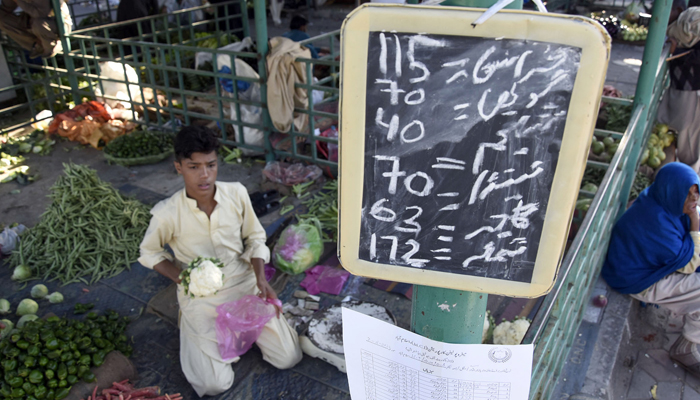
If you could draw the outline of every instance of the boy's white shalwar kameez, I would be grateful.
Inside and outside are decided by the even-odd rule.
[[[195,199],[188,198],[184,188],[169,198],[158,203],[151,211],[152,219],[141,246],[140,263],[150,269],[165,259],[174,261],[172,255],[163,248],[166,243],[171,247],[179,264],[185,266],[198,256],[218,258],[224,263],[224,287],[213,296],[195,298],[185,295],[183,287],[179,284],[177,293],[181,314],[180,323],[180,361],[184,374],[199,396],[219,394],[233,386],[234,374],[230,364],[233,360],[225,361],[221,358],[217,345],[215,322],[217,316],[216,307],[223,303],[237,300],[243,296],[258,293],[255,274],[250,263],[251,258],[260,258],[268,262],[270,257],[269,249],[265,246],[266,234],[255,214],[245,187],[239,183],[216,182],[216,192],[214,198],[217,204],[210,218],[198,208]],[[283,316],[272,318],[266,325],[257,343],[263,354],[263,359],[280,369],[290,368],[300,361],[302,356],[296,331],[289,326]]]

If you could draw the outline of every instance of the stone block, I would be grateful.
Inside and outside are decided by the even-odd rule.
[[[656,392],[657,396],[657,400],[681,400],[683,385],[681,382],[660,382],[657,387],[657,391]]]
[[[698,392],[686,385],[683,391],[682,400],[700,400],[700,394],[698,394]]]
[[[627,399],[651,399],[651,395],[650,391],[653,385],[657,384],[657,381],[642,369],[637,368],[634,372],[630,386],[627,395]]]

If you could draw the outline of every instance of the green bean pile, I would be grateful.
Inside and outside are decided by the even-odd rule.
[[[326,183],[320,191],[314,194],[312,198],[302,203],[308,210],[307,214],[297,216],[301,220],[311,218],[315,218],[320,221],[322,230],[322,237],[324,242],[337,242],[338,236],[338,185],[337,180],[333,180]]]
[[[49,197],[53,200],[37,225],[24,234],[10,260],[10,266],[27,265],[32,269],[32,279],[41,278],[48,281],[59,280],[65,285],[73,282],[94,283],[101,279],[117,275],[137,260],[140,243],[150,222],[149,207],[136,200],[125,198],[109,184],[99,179],[94,169],[71,163],[64,165],[64,173],[53,186]]]

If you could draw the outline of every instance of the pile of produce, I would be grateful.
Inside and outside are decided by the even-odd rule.
[[[142,130],[136,130],[129,134],[118,137],[108,143],[104,150],[105,153],[115,158],[129,159],[159,155],[172,151],[173,146],[172,135],[162,132]]]
[[[0,152],[0,183],[7,183],[16,179],[21,183],[29,181],[30,177],[27,175],[29,167],[23,164],[25,160],[23,156],[12,156],[8,154]]]
[[[643,172],[637,172],[635,178],[633,185],[630,190],[629,199],[631,201],[636,199],[641,193],[641,192],[652,184],[652,180]]]
[[[640,26],[636,24],[632,23],[628,23],[625,21],[621,26],[620,36],[623,40],[628,41],[646,41],[648,34],[648,28],[644,26]]]
[[[602,25],[613,39],[618,38],[627,41],[633,41],[633,42],[646,40],[648,33],[648,28],[637,24],[638,17],[634,18],[628,13],[625,17],[625,19],[621,19],[613,15],[608,14],[604,11],[600,12],[595,12],[590,15],[590,17]]]
[[[35,104],[34,107],[37,111],[49,110],[49,106],[48,101],[52,101],[53,109],[56,112],[64,111],[75,106],[73,96],[70,90],[70,82],[67,76],[59,78],[51,75],[51,71],[31,73],[31,82],[35,84],[31,88],[31,98],[35,100],[46,98],[47,102],[40,102]],[[78,88],[83,89],[89,87],[89,82],[84,78],[77,76]],[[18,92],[20,97],[24,94],[22,90]],[[69,89],[64,90],[60,86]],[[47,92],[47,88],[50,88],[50,92]]]
[[[300,221],[308,219],[317,219],[320,223],[324,242],[335,242],[338,238],[338,185],[337,180],[331,180],[325,184],[321,190],[302,203],[308,209],[307,213],[299,216]],[[308,197],[308,193],[299,193],[296,195],[300,198]]]
[[[213,33],[207,32],[195,32],[195,38],[196,46],[205,48],[214,49],[225,46],[229,44],[229,39],[227,36],[223,36],[217,35]],[[238,41],[234,35],[234,42]],[[205,37],[207,39],[200,40]],[[218,39],[219,43],[216,43]]]
[[[17,137],[4,137],[0,138],[0,183],[6,183],[16,179],[21,184],[33,181],[33,177],[28,175],[29,167],[24,164],[25,158],[23,155],[31,154],[46,155],[52,151],[55,141],[48,139],[46,135],[42,132],[37,130],[28,135]]]
[[[16,315],[20,317],[17,323],[17,328],[22,328],[27,322],[37,320],[37,313],[39,309],[39,305],[34,299],[39,300],[46,299],[52,304],[62,303],[64,299],[62,293],[56,292],[49,294],[46,285],[40,284],[33,287],[31,291],[32,299],[23,299],[18,305],[16,311]],[[0,299],[0,315],[6,315],[12,313],[11,304],[7,299]],[[11,328],[0,331],[0,338],[12,329],[13,323],[8,320],[4,319],[0,321]]]
[[[674,135],[665,124],[656,124],[654,128],[647,144],[647,148],[643,151],[640,162],[640,164],[645,165],[645,164],[655,170],[659,168],[661,164],[661,162],[665,160],[666,156],[664,148],[671,146],[675,139]]]
[[[9,260],[11,266],[29,266],[32,278],[41,278],[48,281],[59,280],[64,284],[80,281],[89,285],[101,279],[114,276],[126,269],[138,258],[140,243],[150,222],[149,208],[136,200],[125,198],[109,184],[99,179],[95,171],[87,167],[70,163],[64,165],[64,176],[60,177],[51,189],[50,197],[53,201],[42,216],[40,222],[25,234]]]
[[[605,124],[603,129],[621,133],[624,133],[628,126],[631,118],[632,109],[632,105],[611,104],[613,103],[604,105],[601,113],[605,120]]]
[[[580,190],[583,192],[588,192],[588,195],[579,195],[575,208],[581,211],[588,211],[593,200],[590,194],[595,194],[597,191],[604,178],[606,171],[605,169],[590,167],[586,167]]]
[[[89,368],[102,365],[107,354],[114,350],[118,350],[128,357],[133,351],[124,332],[129,319],[111,311],[101,316],[95,313],[88,314],[86,320],[81,321],[53,316],[43,320],[39,319],[27,322],[20,328],[7,328],[3,330],[0,348],[3,357],[0,363],[3,373],[4,379],[0,384],[0,395],[7,399],[47,399],[60,400],[67,397],[73,384],[79,381],[94,382],[96,377]]]
[[[599,161],[609,163],[612,159],[617,150],[619,143],[619,139],[615,139],[609,136],[599,140],[600,138],[594,136],[592,141],[589,155],[589,159],[596,161]]]
[[[620,32],[621,26],[621,21],[617,17],[608,14],[604,11],[600,12],[596,12],[591,14],[591,18],[598,22],[605,28],[609,35],[613,38],[617,37],[618,33]]]
[[[6,137],[0,138],[0,151],[15,156],[19,154],[32,154],[47,155],[52,151],[55,141],[50,139],[40,130],[34,130],[31,134],[18,137]]]
[[[519,345],[530,327],[530,321],[524,318],[520,318],[516,317],[513,321],[503,321],[494,328],[493,333],[493,344],[512,345]]]
[[[105,400],[122,399],[139,400],[143,399],[162,400],[182,400],[182,397],[179,393],[171,395],[160,395],[160,388],[158,387],[135,388],[126,380],[119,382],[113,382],[112,387],[102,390],[100,394],[98,394],[98,387],[96,386],[92,395],[85,400]]]

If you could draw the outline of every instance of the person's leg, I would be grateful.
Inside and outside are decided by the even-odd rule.
[[[672,273],[667,276],[655,284],[642,296],[636,295],[631,296],[646,302],[657,304],[674,312],[685,316],[685,324],[683,330],[683,335],[689,340],[696,343],[700,343],[700,274],[690,274]]]
[[[652,286],[644,295],[632,295],[633,298],[650,303],[657,304],[678,314],[684,315],[685,322],[682,335],[673,345],[670,350],[670,356],[696,375],[700,377],[700,275],[696,273],[690,274],[672,273]]]
[[[198,298],[192,298],[185,294],[181,286],[178,287],[178,301],[181,311],[179,324],[181,343],[180,355],[181,365],[184,374],[199,396],[220,394],[232,387],[234,380],[234,373],[230,364],[239,360],[223,360],[219,351],[216,332],[217,306],[230,301],[234,301],[246,294],[252,294],[255,288],[255,276],[252,271],[248,274],[235,278],[235,266],[226,266],[223,272],[228,278],[224,283],[225,287],[219,290],[215,295]]]
[[[233,385],[234,379],[234,373],[230,364],[218,360],[209,356],[201,349],[196,340],[192,340],[185,331],[181,331],[180,336],[180,359],[181,367],[186,378],[200,397],[207,395],[217,395],[229,389]]]
[[[302,358],[302,352],[299,343],[297,332],[289,326],[284,316],[277,317],[275,316],[266,324],[260,336],[256,342],[260,349],[263,355],[263,359],[279,369],[287,369],[292,367],[298,363]]]
[[[676,147],[677,157],[678,161],[687,164],[697,171],[700,171],[700,124],[700,116],[698,113],[700,110],[700,99],[695,91],[683,91],[670,88],[665,94],[659,107],[658,118],[659,122],[666,124],[678,132]]]

